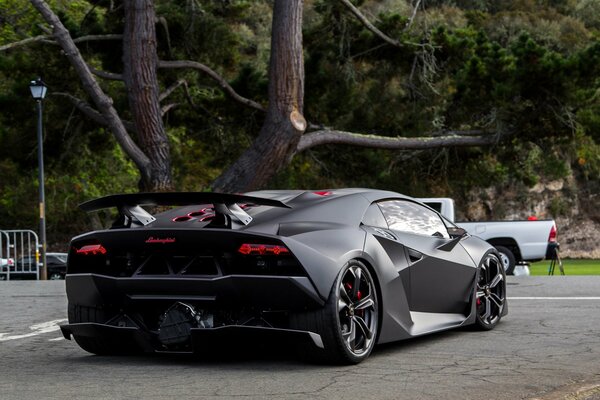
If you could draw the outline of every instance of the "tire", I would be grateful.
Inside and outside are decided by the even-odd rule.
[[[64,275],[61,274],[57,272],[53,272],[49,274],[48,279],[49,280],[64,280]]]
[[[489,252],[483,259],[478,269],[477,283],[475,292],[476,312],[476,327],[481,330],[491,330],[500,322],[506,303],[506,274],[501,261],[499,255]]]
[[[503,246],[495,246],[498,252],[506,273],[506,275],[513,275],[516,263],[516,259],[512,251],[507,248]]]
[[[86,337],[73,335],[73,338],[82,349],[90,353],[98,355],[119,355],[132,354],[132,350],[113,342],[97,337]],[[68,304],[68,320],[70,324],[90,322],[97,323],[104,323],[109,320],[109,316],[107,315],[106,310],[99,308]]]
[[[378,335],[378,305],[377,288],[373,276],[365,265],[357,260],[350,260],[341,270],[333,286],[328,299],[324,307],[320,309],[291,315],[290,326],[294,329],[310,331],[320,335],[324,346],[323,349],[308,345],[299,349],[301,357],[314,362],[337,364],[356,364],[366,359],[370,354],[376,342]]]

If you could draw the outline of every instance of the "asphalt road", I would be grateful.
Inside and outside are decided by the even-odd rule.
[[[264,398],[425,399],[522,399],[533,398],[556,399],[569,395],[574,399],[600,399],[600,277],[522,277],[509,279],[509,314],[493,332],[455,330],[418,339],[378,347],[368,360],[357,366],[322,366],[308,365],[296,359],[293,353],[276,349],[261,355],[253,353],[230,354],[224,359],[201,360],[187,357],[157,356],[123,357],[100,357],[87,354],[73,342],[62,339],[57,326],[66,319],[66,301],[63,282],[0,282],[0,399],[163,398]]]

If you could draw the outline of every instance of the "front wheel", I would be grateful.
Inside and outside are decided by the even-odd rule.
[[[488,253],[484,258],[479,267],[478,274],[478,279],[475,298],[476,300],[476,323],[477,327],[483,330],[491,330],[497,325],[501,318],[505,307],[506,297],[506,274],[499,257],[493,253]]]
[[[323,349],[313,347],[301,349],[304,354],[314,361],[333,363],[356,364],[367,358],[371,352],[377,340],[378,328],[378,307],[377,290],[373,277],[366,266],[358,260],[352,260],[343,267],[333,286],[326,304],[322,309],[292,315],[291,322],[292,328],[314,332],[320,335],[324,345]]]

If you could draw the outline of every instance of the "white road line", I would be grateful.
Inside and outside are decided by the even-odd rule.
[[[47,340],[50,341],[58,341],[65,340],[65,338],[61,336],[61,337],[54,338]]]
[[[508,297],[508,300],[600,300],[600,297],[596,297],[592,296],[588,297],[569,297],[565,296],[563,297]]]
[[[12,335],[8,333],[0,333],[0,342],[21,339],[36,336],[47,333],[53,332],[59,330],[59,324],[63,323],[67,321],[66,319],[59,319],[32,325],[28,328],[34,332],[32,332],[19,335]]]

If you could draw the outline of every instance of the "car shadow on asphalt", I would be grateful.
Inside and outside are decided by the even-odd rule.
[[[208,352],[196,354],[174,353],[163,353],[120,356],[101,356],[89,354],[80,349],[64,359],[70,363],[85,365],[106,365],[117,364],[124,366],[166,365],[191,367],[195,365],[199,367],[215,367],[227,369],[250,364],[254,369],[262,365],[266,369],[272,370],[274,365],[280,365],[288,369],[338,368],[343,367],[352,368],[352,366],[325,364],[315,363],[308,361],[305,354],[300,354],[291,342],[272,342],[255,343],[251,346],[245,346],[238,344],[220,344],[211,348]],[[369,358],[376,359],[380,357],[401,356],[403,351],[409,351],[413,353],[425,350],[435,343],[457,335],[467,334],[474,330],[467,327],[448,331],[440,332],[396,342],[377,345]]]
[[[417,352],[425,349],[431,346],[432,344],[460,335],[468,334],[470,332],[475,332],[474,328],[470,326],[466,326],[450,330],[432,333],[422,336],[394,342],[380,344],[375,347],[370,357],[377,357],[394,355],[394,353],[401,355],[403,351]]]
[[[70,363],[85,365],[102,365],[117,364],[127,366],[161,365],[184,366],[206,366],[226,368],[251,363],[253,368],[262,364],[267,365],[272,369],[273,364],[283,364],[288,368],[295,365],[299,367],[312,365],[301,360],[291,343],[272,343],[255,343],[251,346],[243,346],[234,344],[228,345],[221,344],[213,347],[207,352],[191,354],[185,353],[163,353],[131,355],[95,355],[87,353],[83,350],[79,349],[64,359]]]

